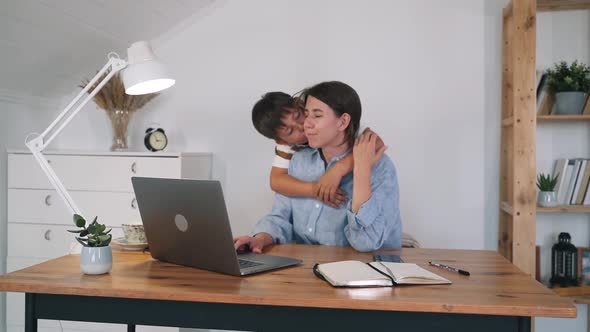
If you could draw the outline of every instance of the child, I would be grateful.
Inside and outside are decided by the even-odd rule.
[[[318,182],[306,182],[298,180],[288,174],[290,159],[297,150],[307,147],[307,140],[303,131],[303,123],[305,119],[303,112],[304,106],[299,98],[282,92],[268,92],[253,106],[252,117],[253,124],[257,131],[266,137],[274,140],[277,144],[275,148],[275,156],[271,171],[270,182],[272,190],[287,196],[296,197],[313,197],[332,207],[336,207],[346,201],[345,192],[338,188],[342,177],[352,171],[353,167],[352,153],[336,163],[321,176]],[[379,138],[376,148],[380,149],[384,144]],[[372,133],[368,128],[363,131],[358,130],[364,134]]]

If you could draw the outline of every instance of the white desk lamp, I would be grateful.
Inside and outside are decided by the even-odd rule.
[[[176,82],[167,75],[162,64],[158,62],[148,43],[143,40],[132,44],[128,49],[128,62],[122,59],[115,53],[108,53],[108,62],[103,67],[42,134],[25,143],[57,192],[64,201],[72,214],[78,214],[83,216],[80,210],[42,153],[43,151],[73,118],[100,90],[116,73],[128,67],[122,74],[122,78],[125,88],[125,93],[132,95],[139,95],[157,92],[169,88]],[[108,73],[104,79],[100,81],[94,90],[72,111],[76,104],[105,73]]]

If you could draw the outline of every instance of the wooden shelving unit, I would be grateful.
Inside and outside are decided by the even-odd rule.
[[[502,110],[500,199],[501,203],[499,245],[499,252],[521,269],[532,276],[535,276],[536,230],[536,112],[536,9],[537,4],[536,0],[512,0],[503,11],[502,76]]]
[[[536,11],[554,11],[590,9],[590,0],[513,0],[504,8],[503,17],[502,72],[502,104],[500,198],[499,252],[526,273],[535,276],[536,218],[537,213],[590,213],[590,206],[564,206],[548,209],[536,208],[536,137],[537,123],[590,121],[590,114],[574,115],[536,115]],[[558,294],[582,300],[587,296],[590,300],[590,286],[554,289]]]

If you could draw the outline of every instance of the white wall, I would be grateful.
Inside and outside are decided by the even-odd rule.
[[[550,67],[556,62],[563,60],[570,62],[577,59],[583,63],[590,64],[590,12],[586,10],[578,11],[542,13],[537,16],[537,67],[544,69]],[[590,158],[590,128],[588,123],[539,123],[537,133],[537,171],[547,173],[553,170],[554,161],[559,158]],[[590,247],[590,218],[585,214],[538,214],[537,231],[537,244],[541,246],[541,264],[542,280],[548,280],[551,276],[551,246],[555,243],[560,232],[569,232],[572,236],[572,242],[577,246]],[[578,331],[586,331],[587,317],[587,305],[578,305],[578,318],[574,320],[570,319],[537,319],[538,326],[540,331],[553,331],[557,330]]]
[[[230,216],[235,233],[248,233],[255,222],[269,210],[273,196],[268,185],[268,176],[273,150],[272,142],[257,134],[251,124],[250,111],[254,102],[266,91],[281,90],[292,92],[323,80],[343,80],[359,91],[364,107],[363,122],[378,132],[389,146],[388,153],[397,165],[401,192],[401,207],[404,229],[428,247],[463,248],[480,248],[487,247],[484,200],[497,200],[497,195],[487,198],[484,178],[485,122],[484,8],[483,1],[455,0],[442,2],[424,1],[373,1],[370,6],[358,1],[248,1],[223,1],[210,11],[155,42],[157,53],[170,64],[170,70],[176,75],[177,85],[156,100],[137,116],[132,129],[135,148],[141,149],[142,132],[150,121],[160,122],[171,136],[170,150],[209,150],[215,154],[215,176],[224,182]],[[77,127],[60,136],[59,146],[65,148],[108,148],[108,123],[101,111],[92,109],[77,119]],[[96,135],[79,136],[89,130]]]
[[[24,141],[28,133],[41,131],[43,126],[49,124],[49,117],[51,113],[47,111],[55,106],[55,102],[47,99],[23,95],[18,93],[0,90],[0,274],[5,273],[6,269],[7,199],[7,166],[6,149],[25,149]],[[4,329],[5,325],[5,298],[4,294],[0,293],[0,329]]]

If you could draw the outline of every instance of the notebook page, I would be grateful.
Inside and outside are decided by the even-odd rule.
[[[397,284],[450,284],[451,281],[420,267],[416,264],[410,263],[377,262],[372,262],[371,265],[376,268],[385,273],[392,275]]]
[[[370,285],[379,286],[391,286],[392,284],[391,280],[373,269],[365,263],[358,261],[340,261],[336,262],[320,264],[318,267],[318,271],[334,286],[366,286]]]

